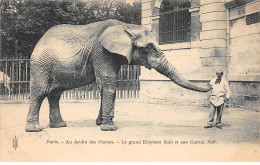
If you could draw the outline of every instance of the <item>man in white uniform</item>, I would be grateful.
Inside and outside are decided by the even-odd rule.
[[[0,82],[2,82],[5,87],[9,90],[10,90],[10,77],[6,74],[1,71],[0,72]]]
[[[223,78],[222,79],[223,74],[223,70],[219,70],[216,72],[217,78],[212,79],[210,82],[211,88],[212,86],[210,101],[210,111],[208,124],[203,128],[212,128],[214,120],[215,112],[217,111],[216,127],[220,129],[222,129],[221,122],[222,113],[224,105],[225,102],[229,100],[230,96],[230,89],[227,81]]]

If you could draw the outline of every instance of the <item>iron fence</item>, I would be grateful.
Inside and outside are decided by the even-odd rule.
[[[25,100],[30,99],[30,59],[18,58],[5,58],[0,60],[0,100]],[[116,98],[134,98],[139,97],[140,84],[139,80],[140,72],[140,66],[134,65],[122,65],[120,71],[118,75],[118,88],[116,92]],[[93,83],[82,87],[64,91],[60,99],[99,99],[99,90],[97,87],[96,83]]]
[[[20,58],[3,58],[5,59],[0,59],[0,69],[1,73],[0,82],[1,83],[0,88],[0,99],[22,100],[30,98],[29,97],[29,92],[30,72],[30,59]],[[9,90],[7,86],[7,84],[9,86]]]
[[[260,12],[255,12],[257,13],[253,13],[249,15],[246,15],[246,25],[249,25],[254,24],[260,22]]]
[[[165,0],[161,6],[160,12],[159,27],[159,43],[161,44],[178,43],[185,42],[189,42],[190,40],[191,35],[190,30],[191,19],[191,15],[189,11],[190,3],[188,0]]]

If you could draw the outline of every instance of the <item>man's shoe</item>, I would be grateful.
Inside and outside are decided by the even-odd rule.
[[[208,126],[204,126],[204,128],[212,128],[212,125],[206,125]]]
[[[222,129],[222,126],[220,125],[216,125],[216,128]]]

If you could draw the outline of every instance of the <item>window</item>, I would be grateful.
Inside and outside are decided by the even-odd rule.
[[[254,24],[260,22],[260,12],[257,12],[246,16],[246,25]]]
[[[191,15],[189,11],[190,5],[190,0],[164,0],[161,5],[160,12],[159,33],[159,43],[161,44],[178,43],[185,42],[189,42],[190,40],[190,33]]]

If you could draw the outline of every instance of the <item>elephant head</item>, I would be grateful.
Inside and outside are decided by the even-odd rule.
[[[159,73],[164,75],[173,81],[173,82],[182,87],[188,89],[201,92],[208,92],[211,88],[210,86],[204,87],[197,86],[196,84],[192,83],[183,77],[176,69],[166,58],[163,52],[159,48],[154,35],[145,27],[138,25],[133,25],[125,24],[123,25],[119,25],[108,27],[104,32],[99,38],[100,43],[102,44],[104,48],[110,52],[118,54],[126,57],[129,64],[136,64],[144,66],[149,69],[153,68]]]

